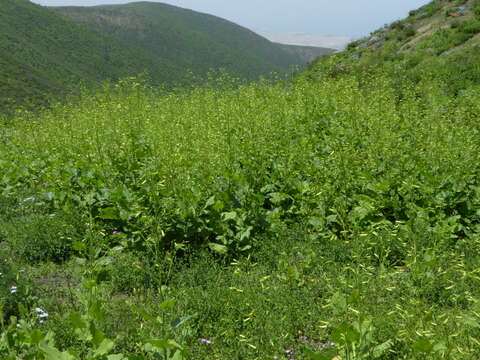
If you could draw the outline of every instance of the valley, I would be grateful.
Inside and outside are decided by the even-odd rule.
[[[480,100],[480,0],[435,0],[339,51],[326,53],[289,77],[248,79],[233,71],[187,85],[159,86],[153,77],[120,76],[98,87],[85,87],[70,100],[0,118],[0,358],[45,360],[262,359],[358,360],[365,359],[452,360],[477,359],[480,355]],[[319,49],[263,48],[263,40],[221,21],[213,31],[208,17],[166,7],[190,17],[184,22],[161,20],[148,2],[128,5],[52,9],[56,19],[85,35],[114,44],[129,44],[147,59],[157,59],[164,46],[182,41],[178,38],[156,42],[158,26],[187,27],[194,44],[209,44],[200,29],[218,36],[214,42],[237,59],[241,54],[228,50],[234,36],[246,62],[262,59],[282,69],[290,65],[289,58],[268,57],[276,50],[312,58]],[[22,72],[2,55],[8,74],[21,89]],[[255,57],[242,47],[247,38],[259,42]],[[40,62],[31,76],[41,80],[47,63]],[[66,81],[61,72],[50,80]],[[201,70],[210,56],[209,52],[199,65]],[[165,61],[177,65],[172,54]]]
[[[75,7],[42,7],[25,0],[4,0],[0,14],[0,64],[0,113],[10,113],[16,109],[25,108],[30,111],[60,101],[74,101],[82,86],[88,89],[101,87],[103,82],[144,75],[152,85],[168,88],[190,86],[206,80],[211,74],[225,72],[249,82],[275,73],[282,77],[291,74],[294,68],[306,65],[313,57],[300,52],[287,50],[244,28],[220,18],[158,3],[140,2],[117,6]]]

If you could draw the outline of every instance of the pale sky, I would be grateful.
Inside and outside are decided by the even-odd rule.
[[[274,33],[296,33],[316,35],[327,35],[339,37],[351,37],[356,38],[368,35],[372,31],[386,24],[406,16],[409,10],[415,9],[430,2],[430,0],[239,0],[164,0],[156,2],[162,2],[218,16],[229,20],[255,31]],[[41,5],[56,6],[64,6],[73,5],[84,6],[104,4],[119,4],[133,2],[130,0],[30,0]]]

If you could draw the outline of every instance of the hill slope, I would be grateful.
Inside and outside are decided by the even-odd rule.
[[[138,53],[113,39],[58,15],[42,7],[32,4],[26,0],[3,0],[0,12],[0,110],[30,103],[33,107],[44,101],[47,93],[57,97],[79,81],[92,84],[107,78],[117,78],[140,73],[147,67],[151,69],[152,76],[158,79],[170,80],[171,76],[168,70],[173,70],[170,64],[163,62],[164,68],[158,70],[159,60]]]
[[[3,0],[0,14],[0,111],[26,104],[34,107],[45,102],[47,95],[58,98],[81,81],[88,85],[97,84],[106,79],[115,79],[136,75],[147,70],[153,84],[160,84],[187,81],[187,69],[198,75],[203,76],[211,69],[223,68],[233,75],[250,80],[273,72],[285,72],[292,64],[301,64],[302,60],[296,55],[283,50],[278,46],[245,29],[219,18],[160,4],[140,3],[116,7],[115,6],[88,8],[63,8],[51,9],[35,5],[26,0]],[[88,25],[78,23],[60,14],[66,14]]]
[[[195,73],[204,73],[213,68],[225,68],[228,72],[238,76],[256,77],[260,74],[266,74],[270,71],[285,71],[291,66],[302,62],[298,55],[285,51],[279,46],[267,40],[247,29],[220,18],[161,3],[137,2],[124,5],[114,5],[87,7],[51,7],[52,10],[71,19],[107,34],[143,52],[171,61],[191,70]]]
[[[470,85],[480,84],[480,23],[480,0],[436,0],[416,10],[411,11],[407,18],[393,23],[372,33],[369,37],[351,43],[346,51],[335,54],[332,58],[325,61],[320,60],[303,74],[313,79],[333,77],[357,73],[361,78],[373,72],[387,73],[399,79],[406,78],[416,84],[433,79],[443,81],[446,91],[456,95]]]

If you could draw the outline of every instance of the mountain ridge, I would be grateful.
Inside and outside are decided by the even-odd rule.
[[[168,4],[142,1],[119,5],[100,5],[92,7],[49,7],[54,11],[70,18],[75,21],[104,32],[131,45],[140,45],[145,51],[152,51],[157,55],[166,48],[178,51],[171,58],[185,57],[189,59],[200,56],[204,64],[212,61],[202,52],[202,47],[222,46],[227,51],[235,57],[241,56],[248,57],[266,62],[280,69],[287,68],[302,61],[297,55],[286,52],[271,42],[248,29],[224,19],[211,15],[173,6]],[[189,42],[190,49],[177,48],[183,42]],[[169,57],[167,52],[164,56]]]
[[[287,74],[293,65],[303,65],[307,63],[300,55],[285,50],[247,29],[220,18],[169,5],[145,2],[122,5],[101,5],[93,7],[44,7],[25,0],[4,0],[0,13],[0,61],[3,65],[0,71],[0,112],[26,106],[32,109],[47,103],[49,98],[60,99],[83,83],[88,86],[95,86],[106,80],[117,80],[124,77],[134,76],[147,71],[152,85],[165,85],[186,84],[192,80],[191,72],[198,78],[205,78],[211,69],[223,69],[231,75],[250,81],[274,73]],[[74,13],[83,18],[85,24],[71,19]]]

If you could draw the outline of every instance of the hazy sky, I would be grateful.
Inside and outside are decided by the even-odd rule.
[[[372,31],[384,25],[407,15],[408,11],[419,7],[431,1],[429,0],[239,0],[164,0],[163,2],[219,16],[251,29],[261,31],[291,33],[305,33],[338,36],[359,37],[367,35]],[[44,5],[58,6],[65,5],[81,5],[118,4],[132,2],[128,0],[32,0],[32,2]]]

